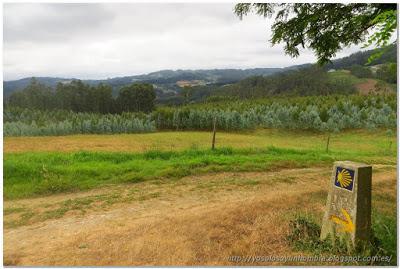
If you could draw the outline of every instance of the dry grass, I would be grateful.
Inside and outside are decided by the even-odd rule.
[[[327,185],[329,181],[330,168],[312,168],[263,173],[225,173],[188,177],[176,182],[146,182],[134,185],[126,185],[121,192],[122,197],[137,187],[143,194],[159,192],[159,196],[149,199],[127,201],[123,203],[115,203],[99,210],[88,209],[84,214],[72,211],[59,219],[42,221],[27,226],[5,229],[4,234],[4,262],[10,265],[177,265],[236,265],[226,259],[231,255],[296,255],[284,239],[288,231],[288,221],[298,212],[311,214],[320,220],[325,206]],[[391,196],[396,195],[396,166],[379,168],[375,171],[373,182],[374,206],[379,206],[378,210],[392,210],[394,201],[378,197],[387,194]],[[48,197],[46,202],[40,198],[5,203],[5,208],[12,206],[24,207],[38,212],[47,204],[59,203],[67,199],[81,199],[85,197],[117,191],[115,189],[99,189],[94,192]],[[12,212],[4,217],[8,217],[19,212]]]
[[[177,150],[186,149],[191,147],[198,148],[209,148],[211,145],[211,134],[208,132],[156,132],[158,133],[142,134],[98,135],[79,135],[63,136],[41,137],[4,137],[4,153],[27,152],[46,152],[53,151],[62,152],[83,151],[81,150],[94,151],[131,152],[144,152],[150,150]],[[325,149],[326,143],[327,135],[319,133],[296,131],[266,129],[251,132],[241,133],[231,133],[217,132],[216,143],[217,147],[223,147],[246,148],[252,147],[257,148],[263,148],[270,146],[299,149]],[[364,130],[352,130],[331,136],[330,148],[336,150],[346,150],[351,146],[361,150],[376,152],[386,148],[391,140],[393,144],[392,149],[395,150],[396,140],[395,136],[388,138],[385,134],[385,130],[376,130],[372,132]]]

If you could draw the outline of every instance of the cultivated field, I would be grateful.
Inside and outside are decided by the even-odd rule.
[[[331,135],[329,151],[325,150],[327,136],[320,133],[263,129],[250,132],[230,133],[217,133],[217,150],[210,151],[211,134],[206,132],[161,132],[148,134],[96,135],[80,135],[53,137],[5,137],[4,142],[4,260],[7,265],[240,265],[282,264],[257,262],[251,263],[230,261],[229,256],[284,256],[324,254],[338,253],[331,249],[311,248],[306,241],[289,239],[293,232],[293,224],[305,219],[319,228],[325,205],[332,164],[336,160],[350,160],[373,164],[373,227],[380,255],[392,255],[391,265],[396,263],[396,136],[383,130],[365,131],[348,131]],[[284,264],[300,264],[293,261]]]

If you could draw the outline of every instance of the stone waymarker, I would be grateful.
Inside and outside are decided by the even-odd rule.
[[[325,213],[322,226],[321,235],[321,239],[325,239],[330,235],[333,237],[337,236],[348,239],[355,245],[360,242],[369,240],[371,225],[371,191],[372,169],[369,165],[347,161],[334,162],[332,177],[330,184]]]

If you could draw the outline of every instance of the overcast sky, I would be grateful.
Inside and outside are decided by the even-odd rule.
[[[181,3],[169,4],[164,3],[86,4],[28,4],[15,3],[4,4],[3,33],[4,79],[9,80],[35,76],[52,76],[87,79],[95,79],[147,73],[163,69],[197,69],[230,68],[282,67],[316,61],[312,51],[302,51],[301,56],[295,59],[283,54],[283,45],[272,46],[268,41],[271,36],[270,28],[272,21],[253,15],[245,17],[241,22],[233,13],[234,4],[192,3],[185,4]],[[358,50],[356,46],[340,52],[337,57],[346,56]]]

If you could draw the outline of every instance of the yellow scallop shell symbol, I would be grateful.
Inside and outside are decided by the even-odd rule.
[[[352,180],[350,173],[346,169],[342,169],[342,171],[338,173],[337,180],[339,183],[341,187],[347,187],[351,184]]]

